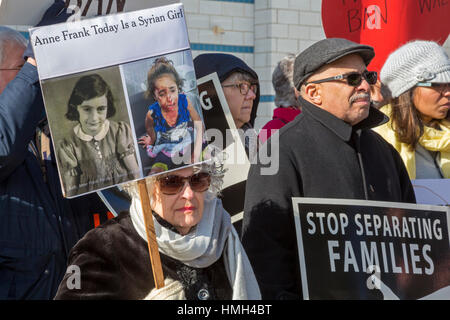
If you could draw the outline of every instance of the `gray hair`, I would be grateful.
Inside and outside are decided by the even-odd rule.
[[[4,61],[5,58],[3,54],[3,50],[7,43],[17,44],[17,45],[25,47],[27,46],[27,41],[25,37],[17,31],[5,26],[0,26],[0,65],[3,65]]]
[[[275,91],[275,105],[279,107],[297,106],[298,107],[300,106],[295,96],[293,77],[294,62],[296,57],[294,54],[289,54],[278,62],[272,74],[272,84]]]

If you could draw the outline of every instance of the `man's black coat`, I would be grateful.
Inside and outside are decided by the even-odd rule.
[[[324,110],[302,99],[303,111],[297,118],[279,131],[279,169],[276,175],[261,175],[261,169],[265,166],[259,163],[252,165],[247,180],[243,227],[242,232],[242,241],[254,269],[261,291],[263,299],[274,299],[297,298],[301,297],[301,285],[292,202],[292,197],[356,199],[415,203],[414,191],[402,160],[396,150],[380,136],[370,129],[387,121],[386,117],[378,110],[372,107],[367,118],[353,127]],[[271,137],[264,146],[274,151],[278,146],[270,146],[274,142]]]

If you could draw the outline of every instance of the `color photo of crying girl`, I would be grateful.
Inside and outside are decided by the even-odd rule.
[[[152,160],[152,166],[149,174],[153,174],[176,168],[179,165],[194,163],[201,159],[195,156],[196,149],[199,156],[202,149],[202,140],[203,124],[200,115],[195,109],[191,101],[182,90],[184,79],[182,79],[171,61],[164,57],[160,57],[154,61],[147,75],[147,82],[148,86],[146,95],[154,101],[148,108],[145,120],[145,124],[146,134],[140,137],[139,142],[146,150],[147,154]],[[174,160],[178,157],[185,162],[178,163]]]

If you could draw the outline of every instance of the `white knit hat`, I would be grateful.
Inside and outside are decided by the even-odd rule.
[[[420,82],[439,83],[450,83],[450,61],[448,56],[440,45],[431,41],[423,41],[419,40],[407,43],[390,54],[381,70],[380,77],[381,82],[388,87],[393,98],[397,97],[412,88]]]

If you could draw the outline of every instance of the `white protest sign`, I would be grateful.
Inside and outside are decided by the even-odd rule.
[[[440,205],[450,206],[450,179],[416,179],[411,181],[414,189],[417,203],[423,204]]]
[[[85,18],[102,15],[120,12],[126,12],[144,9],[171,4],[179,2],[178,0],[64,0],[65,6],[73,9],[80,14],[81,18]],[[51,6],[54,0],[0,0],[0,25],[15,25],[34,26],[39,22],[47,8]]]
[[[183,6],[179,3],[168,6],[110,15],[30,29],[30,39],[35,53],[46,111],[52,137],[63,193],[68,198],[100,190],[152,175],[179,169],[199,162],[203,138],[201,111],[197,90]],[[170,99],[165,96],[166,89],[161,88],[155,93],[156,84],[165,75],[171,89]],[[186,81],[187,85],[176,79],[185,78],[191,75]],[[152,80],[148,79],[149,74],[155,75]],[[149,97],[145,101],[138,97]],[[159,74],[160,67],[165,71]]]
[[[30,29],[30,38],[38,65],[40,80],[44,79],[122,63],[190,48],[184,16],[184,12],[179,4],[128,13],[122,13],[79,21],[35,28]],[[95,48],[95,52],[86,53],[86,48]]]

